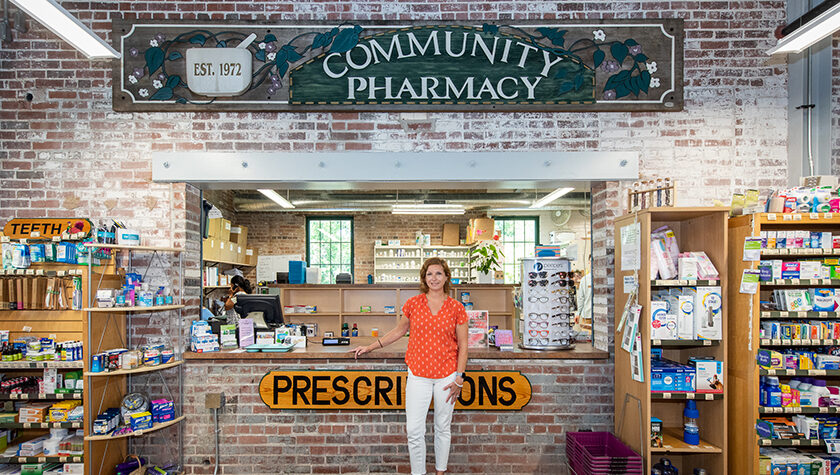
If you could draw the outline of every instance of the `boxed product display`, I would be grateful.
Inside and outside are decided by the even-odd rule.
[[[668,311],[669,306],[667,301],[651,301],[651,332],[650,330],[651,339],[658,340],[676,340],[678,335],[677,326],[677,315],[673,314]]]
[[[695,382],[696,392],[703,393],[722,393],[724,389],[723,384],[723,362],[717,361],[710,357],[706,358],[700,357],[690,357],[688,361],[690,365],[694,367],[695,373]]]

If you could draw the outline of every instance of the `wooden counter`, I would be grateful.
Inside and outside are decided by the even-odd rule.
[[[310,338],[307,349],[295,349],[289,352],[279,353],[250,353],[243,351],[227,351],[203,353],[186,352],[183,357],[187,360],[225,360],[248,359],[353,359],[353,355],[350,350],[359,346],[370,344],[376,340],[372,337],[353,337],[350,346],[322,346],[319,338]],[[575,348],[569,350],[551,351],[524,350],[517,347],[512,351],[501,351],[495,348],[483,349],[470,349],[469,354],[469,359],[521,359],[525,360],[538,359],[609,359],[609,353],[595,349],[590,342],[577,343]],[[388,359],[404,359],[408,341],[406,337],[388,346],[362,356],[358,360],[371,359],[375,360]]]

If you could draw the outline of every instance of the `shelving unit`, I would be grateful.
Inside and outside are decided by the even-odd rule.
[[[338,285],[330,284],[274,285],[258,288],[259,292],[279,291],[283,306],[308,305],[317,305],[317,313],[290,313],[283,311],[286,322],[307,324],[318,323],[318,337],[322,336],[324,331],[332,331],[335,336],[340,336],[342,323],[348,323],[351,328],[354,323],[358,324],[359,336],[370,336],[372,328],[378,328],[382,335],[395,326],[401,314],[401,309],[406,300],[420,293],[418,285],[409,283],[401,285],[389,284],[372,284]],[[461,284],[452,286],[450,295],[459,300],[462,292],[469,292],[474,310],[490,310],[490,325],[499,325],[499,328],[514,329],[515,311],[513,303],[513,285],[504,285]],[[384,313],[385,306],[394,306],[394,313]],[[371,312],[360,312],[361,306],[371,306]]]
[[[822,441],[800,440],[776,440],[759,438],[755,429],[756,420],[765,414],[828,413],[835,408],[762,408],[759,404],[759,376],[778,375],[783,382],[794,376],[816,376],[840,379],[840,370],[763,370],[756,363],[757,350],[764,347],[782,351],[786,348],[837,344],[837,340],[790,340],[760,339],[761,320],[826,319],[839,319],[837,312],[795,312],[760,309],[760,300],[767,300],[768,293],[776,288],[801,287],[839,287],[840,281],[833,279],[788,279],[760,282],[758,293],[752,295],[739,293],[741,276],[744,270],[757,268],[757,262],[744,262],[742,258],[745,237],[760,236],[762,231],[780,231],[795,230],[840,232],[840,217],[836,213],[776,214],[762,213],[736,217],[729,220],[729,253],[730,257],[728,294],[733,310],[729,325],[730,336],[738,343],[729,346],[729,371],[730,390],[739,397],[729,399],[729,439],[732,443],[732,449],[738,456],[729,458],[728,473],[757,473],[759,465],[759,447],[823,447]],[[762,249],[761,259],[814,259],[837,256],[840,249]]]
[[[424,261],[430,257],[440,257],[446,260],[452,274],[452,279],[459,279],[463,282],[469,279],[470,272],[469,265],[469,246],[374,246],[374,275],[376,283],[419,283],[419,272]]]
[[[10,341],[22,336],[52,337],[56,341],[83,341],[83,359],[74,361],[14,361],[0,362],[0,372],[24,376],[40,376],[47,368],[61,371],[83,369],[89,356],[88,325],[84,309],[73,310],[68,304],[67,308],[57,310],[41,309],[10,310],[0,309],[0,328],[10,330]],[[0,393],[0,401],[25,401],[56,402],[62,400],[82,400],[85,411],[82,422],[5,423],[0,424],[0,428],[18,430],[21,435],[10,444],[14,444],[47,434],[51,428],[87,429],[92,420],[87,401],[89,391],[87,385],[83,391],[40,393]],[[93,279],[105,286],[113,284],[115,272],[112,261],[104,261],[97,267],[51,262],[35,263],[28,269],[0,269],[0,284],[6,284],[4,279],[18,277],[37,278],[41,277],[72,278],[81,279],[82,296],[83,300],[89,296],[88,284]],[[87,450],[83,456],[68,456],[0,457],[0,463],[20,464],[49,462],[84,463],[86,472],[90,474],[91,466]]]
[[[615,329],[619,321],[629,294],[624,291],[624,277],[633,277],[638,284],[637,302],[642,308],[638,330],[641,336],[644,383],[635,381],[631,374],[630,353],[621,348],[622,332],[616,332],[614,408],[616,433],[620,439],[642,455],[645,461],[645,473],[649,473],[651,466],[662,456],[669,458],[681,473],[691,473],[694,467],[703,467],[710,473],[725,473],[728,458],[726,405],[731,390],[724,374],[724,393],[672,392],[651,392],[651,348],[660,347],[665,358],[686,364],[690,356],[707,356],[723,362],[725,371],[728,365],[727,359],[728,337],[726,328],[728,299],[722,298],[723,339],[719,341],[695,340],[652,340],[650,332],[651,323],[650,308],[652,295],[657,288],[676,286],[681,287],[719,285],[725,289],[727,282],[727,208],[654,208],[623,216],[615,221],[616,250],[615,297]],[[680,251],[704,251],[720,273],[721,281],[650,280],[650,232],[666,224],[675,232]],[[621,269],[621,228],[639,222],[640,269],[636,270]],[[682,440],[682,417],[685,401],[690,399],[696,400],[700,415],[699,422],[701,443],[696,446],[685,444]],[[664,447],[651,447],[650,417],[657,417],[663,421]]]
[[[168,247],[131,247],[89,243],[85,245],[90,255],[97,249],[111,249],[114,254],[123,253],[122,259],[127,272],[134,271],[136,266],[145,281],[149,270],[157,261],[160,265],[155,268],[165,274],[169,267],[162,262],[163,255],[174,255],[178,263],[170,263],[173,268],[177,264],[178,277],[171,279],[168,286],[173,292],[174,304],[148,307],[123,307],[105,308],[93,307],[93,297],[99,288],[118,288],[120,284],[105,286],[89,277],[87,283],[87,307],[83,309],[87,316],[85,340],[85,349],[89,351],[84,361],[85,395],[85,445],[86,460],[91,461],[85,467],[88,475],[108,473],[118,463],[122,462],[128,453],[136,452],[128,447],[129,437],[136,438],[172,426],[178,426],[177,439],[168,441],[164,445],[171,460],[175,459],[183,467],[183,407],[183,325],[182,321],[183,299],[183,255],[181,249]],[[167,397],[175,402],[177,418],[164,424],[158,424],[151,429],[118,436],[108,435],[94,435],[92,428],[95,417],[107,408],[120,407],[123,397],[129,390],[133,390],[132,375],[147,374],[147,378],[154,378],[164,390],[164,394],[148,394],[153,399],[157,397]],[[144,314],[166,315],[169,322],[169,333],[164,333],[174,353],[174,362],[155,366],[142,366],[136,369],[94,373],[90,367],[90,355],[107,351],[116,348],[132,348],[131,319]],[[177,384],[177,396],[170,389],[170,384]],[[164,371],[174,369],[174,373],[167,373],[169,380],[163,376]],[[150,380],[146,379],[143,389],[149,385]],[[167,453],[156,453],[157,457]]]

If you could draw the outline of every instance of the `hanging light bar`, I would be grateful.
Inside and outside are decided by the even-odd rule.
[[[462,205],[438,204],[407,204],[403,205],[395,204],[392,208],[392,214],[412,214],[429,215],[433,214],[438,215],[462,215],[465,213],[465,209]]]
[[[80,51],[89,59],[112,59],[119,58],[120,54],[112,47],[54,0],[11,0],[13,4]]]
[[[541,198],[535,201],[529,208],[541,208],[559,198],[565,195],[574,190],[574,188],[570,187],[566,187],[564,188],[559,188],[553,191]]]
[[[286,209],[292,209],[296,207],[293,204],[273,190],[269,189],[258,189],[258,191],[271,200],[282,207]]]

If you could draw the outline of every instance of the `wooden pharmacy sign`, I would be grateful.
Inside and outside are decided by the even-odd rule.
[[[677,111],[683,108],[683,24],[681,19],[639,20],[603,20],[477,24],[445,22],[366,22],[338,24],[308,22],[304,25],[236,22],[197,24],[152,21],[139,23],[114,21],[114,34],[122,58],[114,66],[113,94],[115,111],[196,111],[419,110]]]
[[[267,406],[273,409],[368,410],[396,410],[405,408],[405,389],[407,373],[396,371],[272,371],[263,377],[259,385],[260,397]],[[467,375],[462,392],[455,406],[459,410],[509,411],[521,410],[531,399],[531,385],[527,378],[519,372],[470,371]]]

